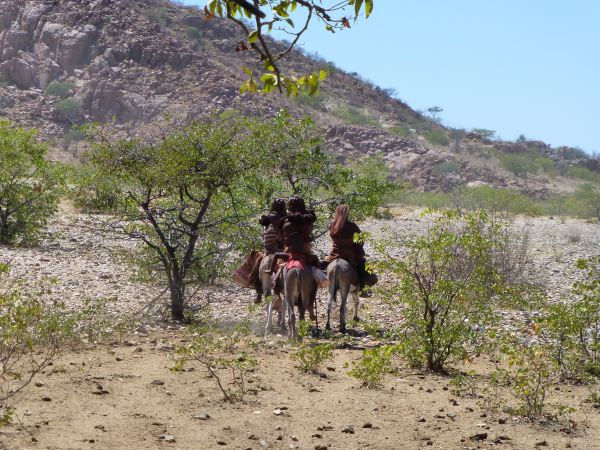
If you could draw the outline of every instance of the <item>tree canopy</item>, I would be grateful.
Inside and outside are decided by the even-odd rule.
[[[112,142],[105,136],[96,141],[94,154],[90,165],[102,175],[94,180],[110,177],[116,199],[112,206],[114,220],[111,227],[145,243],[145,250],[139,260],[146,267],[165,277],[170,291],[172,318],[183,320],[189,284],[207,282],[227,273],[234,256],[259,245],[260,232],[257,218],[269,205],[273,197],[289,197],[294,194],[303,195],[320,217],[318,230],[323,233],[338,202],[348,202],[353,208],[353,215],[358,218],[373,214],[390,185],[386,180],[386,170],[381,161],[368,160],[359,171],[340,163],[335,157],[321,149],[321,133],[310,118],[296,119],[285,113],[267,121],[237,116],[225,120],[216,118],[195,122],[166,135],[154,142],[131,140]],[[90,194],[94,196],[94,186],[87,184]]]

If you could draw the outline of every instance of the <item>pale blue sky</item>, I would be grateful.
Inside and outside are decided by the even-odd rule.
[[[495,130],[502,138],[515,139],[521,134],[533,139],[541,139],[555,146],[565,145],[578,146],[589,152],[600,150],[600,0],[375,0],[374,12],[368,20],[360,20],[350,29],[333,35],[315,23],[300,41],[307,51],[315,51],[345,70],[357,72],[381,86],[395,88],[400,98],[416,109],[424,110],[433,105],[445,108],[441,115],[446,125],[464,128],[486,128]],[[181,0],[185,4],[204,5],[204,0]]]

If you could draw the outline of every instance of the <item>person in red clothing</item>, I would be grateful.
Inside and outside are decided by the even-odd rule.
[[[331,252],[324,260],[328,263],[339,258],[346,260],[352,266],[357,270],[361,291],[366,285],[371,286],[377,282],[376,276],[367,272],[365,266],[366,264],[365,253],[362,242],[355,242],[354,235],[362,232],[356,223],[349,220],[349,205],[338,205],[336,209],[334,218],[330,225],[330,235],[333,244]]]
[[[263,238],[264,252],[255,259],[249,279],[249,285],[254,287],[257,292],[257,298],[256,302],[260,301],[262,290],[261,280],[259,276],[259,271],[260,265],[264,257],[279,252],[283,251],[283,234],[282,230],[284,221],[286,216],[286,204],[284,199],[276,198],[272,204],[268,215],[262,215],[259,219],[259,223],[264,227]]]
[[[297,196],[293,196],[288,203],[288,211],[283,226],[283,231],[285,251],[293,257],[295,255],[304,255],[307,263],[318,267],[319,264],[318,257],[312,253],[311,245],[313,228],[317,218],[313,210],[307,210],[303,197]]]

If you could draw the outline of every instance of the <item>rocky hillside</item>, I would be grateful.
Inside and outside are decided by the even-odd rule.
[[[579,182],[560,179],[566,168],[550,181],[547,172],[526,177],[500,168],[501,155],[518,153],[550,159],[553,165],[586,166],[585,170],[600,171],[600,164],[580,152],[568,157],[569,149],[553,149],[543,143],[526,141],[515,143],[490,141],[478,134],[446,129],[356,74],[348,74],[322,59],[295,52],[287,62],[286,71],[297,72],[328,66],[330,74],[320,96],[289,99],[276,95],[238,94],[245,76],[239,67],[253,63],[253,55],[235,51],[242,37],[230,23],[217,20],[206,20],[198,9],[181,6],[165,0],[0,0],[0,115],[20,124],[40,129],[42,136],[53,144],[53,158],[75,161],[81,151],[80,137],[74,126],[88,121],[113,122],[118,134],[131,135],[158,131],[157,124],[185,122],[211,113],[235,110],[269,116],[283,107],[295,114],[311,114],[325,130],[327,147],[344,157],[358,157],[382,152],[394,175],[408,179],[416,188],[450,190],[460,185],[485,183],[541,195],[550,192],[573,191]]]

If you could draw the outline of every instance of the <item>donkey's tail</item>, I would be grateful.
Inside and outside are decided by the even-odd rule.
[[[329,264],[332,264],[332,271],[328,272],[329,284],[329,302],[336,302],[337,293],[339,289],[338,278],[339,280],[338,273],[339,268],[336,260]]]

